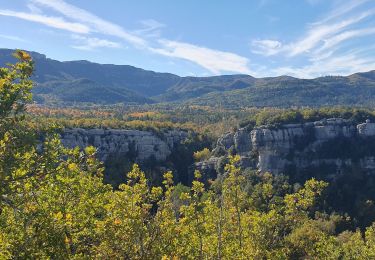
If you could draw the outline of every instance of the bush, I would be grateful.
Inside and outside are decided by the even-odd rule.
[[[210,150],[207,148],[202,149],[204,150],[194,152],[194,157],[195,161],[199,162],[202,161],[209,159],[209,158],[211,154]]]

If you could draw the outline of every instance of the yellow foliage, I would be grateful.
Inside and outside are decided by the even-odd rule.
[[[160,114],[154,111],[147,111],[145,112],[138,112],[130,113],[129,116],[139,118],[149,117],[153,117],[157,115],[161,115]]]
[[[14,56],[22,61],[31,61],[32,58],[31,58],[30,54],[22,50],[16,50],[15,54],[14,55]]]
[[[194,156],[195,161],[200,162],[198,161],[203,161],[209,159],[209,158],[211,154],[210,150],[207,148],[202,149],[204,150],[194,152],[193,156]]]

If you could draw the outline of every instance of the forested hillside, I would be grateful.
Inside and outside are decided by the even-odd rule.
[[[374,79],[375,71],[364,73],[356,74],[346,77],[333,77],[329,76],[310,80],[297,79],[288,77],[282,77],[266,80],[257,81],[257,83],[250,87],[232,91],[219,93],[213,92],[187,102],[190,104],[210,105],[221,104],[226,107],[237,108],[245,106],[268,107],[291,107],[296,106],[300,107],[307,106],[311,107],[348,105],[349,106],[373,106],[374,104],[372,97],[375,93],[375,86]]]
[[[35,62],[35,71],[33,79],[38,83],[34,90],[35,96],[35,100],[40,103],[56,104],[66,103],[71,104],[75,102],[80,103],[113,104],[118,103],[144,103],[151,102],[147,97],[163,93],[170,86],[176,83],[179,77],[168,73],[157,73],[136,68],[131,66],[123,65],[98,64],[86,61],[76,61],[62,62],[46,58],[46,56],[35,52],[30,52]],[[4,49],[0,49],[0,64],[3,65],[8,62],[14,62],[12,55],[14,50]]]
[[[130,66],[124,65],[99,64],[86,61],[74,61],[62,62],[50,59],[40,53],[32,52],[31,54],[35,62],[35,72],[33,78],[37,83],[33,91],[35,101],[40,104],[64,106],[78,106],[94,104],[99,105],[128,104],[145,104],[170,102],[181,104],[205,105],[229,108],[252,107],[277,107],[310,106],[314,107],[343,105],[358,106],[373,106],[375,101],[371,98],[375,93],[375,71],[354,74],[346,77],[338,76],[330,76],[312,79],[300,79],[287,76],[264,78],[257,78],[247,75],[228,75],[208,77],[181,77],[171,74],[148,71]],[[0,65],[14,61],[11,54],[14,50],[0,49]]]

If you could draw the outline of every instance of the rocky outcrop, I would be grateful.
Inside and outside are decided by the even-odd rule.
[[[329,119],[301,124],[286,124],[278,127],[264,126],[253,129],[242,128],[235,132],[226,134],[217,141],[217,145],[213,152],[214,156],[208,163],[202,163],[196,167],[202,170],[213,165],[212,162],[223,156],[223,151],[239,154],[241,158],[241,166],[253,168],[261,172],[271,172],[276,174],[283,173],[299,173],[314,169],[319,169],[326,166],[330,169],[330,174],[336,174],[354,166],[367,171],[375,170],[375,123],[372,123],[368,120],[364,123],[357,125],[351,121],[338,118]],[[216,171],[220,171],[216,163]]]
[[[153,158],[157,161],[164,161],[172,152],[175,147],[188,137],[188,133],[186,131],[178,130],[166,130],[157,134],[153,132],[149,131],[118,129],[90,129],[74,128],[72,129],[65,129],[61,134],[62,145],[70,148],[77,147],[83,148],[89,146],[93,146],[97,148],[97,156],[101,161],[105,161],[111,155],[126,157],[130,157],[137,162],[143,162]]]
[[[366,123],[361,124],[357,125],[357,130],[359,135],[364,136],[374,136],[375,134],[375,123],[370,123],[369,119],[368,121],[367,119]]]

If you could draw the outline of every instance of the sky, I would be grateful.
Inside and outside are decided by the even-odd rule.
[[[204,0],[177,1],[173,0],[0,0],[0,48],[16,48],[40,52],[50,58],[62,61],[73,60],[88,60],[92,62],[129,65],[159,72],[168,72],[183,76],[207,76],[229,74],[247,74],[258,77],[286,75],[304,78],[311,78],[328,75],[346,75],[375,69],[375,0]]]

